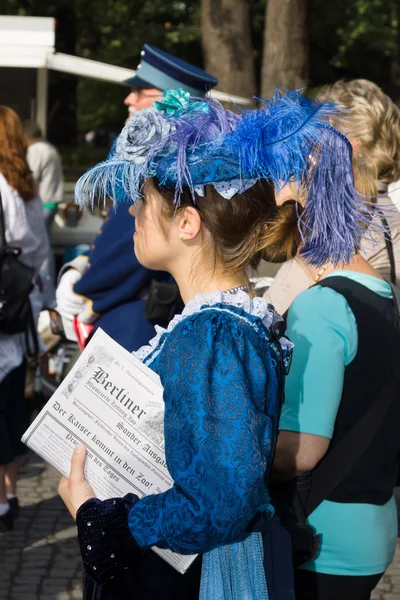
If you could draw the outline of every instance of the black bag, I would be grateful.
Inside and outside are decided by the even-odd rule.
[[[183,304],[177,284],[174,282],[161,282],[154,279],[150,283],[147,300],[144,310],[145,317],[150,321],[156,324],[166,324],[178,313],[183,309]]]
[[[305,507],[307,493],[311,486],[310,472],[299,475],[295,479],[285,482],[272,484],[269,489],[272,503],[280,520],[282,525],[290,535],[292,547],[292,557],[293,567],[296,568],[305,563],[310,561],[317,556],[320,548],[321,538],[310,525],[306,522],[307,518]]]
[[[29,295],[33,288],[33,282],[34,270],[30,267],[22,263],[18,258],[21,252],[20,248],[8,246],[5,237],[5,226],[3,206],[0,192],[0,241],[1,245],[0,252],[0,333],[7,334],[12,334],[26,332],[32,328],[33,321],[32,312]]]

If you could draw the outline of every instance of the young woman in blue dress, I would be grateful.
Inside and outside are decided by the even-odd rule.
[[[76,521],[86,575],[98,585],[98,597],[117,598],[258,600],[294,598],[289,574],[281,588],[268,570],[267,530],[255,523],[270,523],[273,513],[267,489],[279,415],[284,371],[288,364],[292,344],[277,334],[280,318],[269,304],[253,295],[247,275],[248,267],[256,267],[266,250],[287,244],[285,232],[277,234],[275,189],[296,176],[307,188],[308,217],[300,223],[306,258],[310,264],[328,260],[346,261],[360,241],[361,228],[355,226],[350,236],[343,235],[344,206],[353,206],[353,215],[364,207],[351,178],[351,150],[345,138],[326,123],[333,107],[315,105],[294,93],[278,94],[261,109],[237,116],[214,101],[199,101],[176,89],[165,93],[162,102],[133,116],[122,132],[113,158],[91,170],[79,183],[77,194],[81,203],[112,192],[114,182],[123,183],[133,202],[131,213],[136,218],[135,254],[146,268],[169,271],[177,282],[186,307],[137,356],[160,376],[164,389],[165,413],[164,427],[166,459],[175,486],[166,492],[138,499],[134,494],[101,502],[84,478],[85,449],[79,446],[73,455],[69,479],[62,479],[59,492]],[[184,576],[177,573],[150,550],[153,545],[180,553],[202,555]],[[316,217],[314,210],[326,202],[336,202],[335,223],[321,210]],[[330,186],[332,168],[338,179],[334,191]]]

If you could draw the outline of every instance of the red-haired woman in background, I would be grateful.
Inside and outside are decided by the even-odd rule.
[[[48,242],[43,220],[42,204],[31,172],[26,161],[26,148],[21,121],[15,112],[9,107],[0,106],[0,191],[4,213],[6,242],[10,245],[21,249],[20,260],[38,272],[48,252]],[[0,533],[11,530],[19,510],[16,494],[16,483],[19,467],[19,458],[24,452],[24,447],[20,441],[21,436],[26,426],[25,418],[26,414],[24,392],[26,373],[24,334],[0,335]],[[30,298],[34,315],[36,318],[41,307],[40,292],[35,284]]]

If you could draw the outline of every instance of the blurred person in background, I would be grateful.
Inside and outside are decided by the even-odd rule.
[[[377,199],[377,204],[385,211],[386,225],[390,236],[384,234],[384,230],[374,233],[362,241],[361,254],[387,281],[400,285],[400,213],[394,209],[395,195],[399,194],[400,184],[400,110],[382,90],[371,81],[360,79],[346,82],[339,81],[322,89],[318,97],[319,102],[334,102],[348,110],[332,124],[347,136],[353,148],[354,157],[361,169],[370,171],[376,181],[376,191],[380,194]],[[304,269],[295,256],[282,266],[264,297],[282,314],[286,312],[295,297],[313,283],[309,273]],[[296,200],[297,189],[288,186],[285,191],[286,199]],[[380,221],[380,216],[375,217]]]
[[[21,249],[20,260],[34,269],[36,275],[48,254],[49,246],[43,216],[42,204],[37,187],[26,159],[27,151],[22,124],[18,116],[11,108],[0,106],[0,191],[4,214],[6,240],[10,245]],[[6,532],[13,528],[14,519],[18,516],[19,508],[16,492],[16,485],[19,467],[19,458],[27,449],[19,440],[26,428],[26,409],[24,393],[26,373],[25,344],[24,334],[0,335],[0,532]],[[42,304],[41,295],[35,279],[30,297],[35,323]]]
[[[57,210],[57,206],[63,199],[63,178],[61,158],[57,149],[43,138],[42,131],[36,122],[32,120],[24,120],[23,125],[26,143],[28,147],[27,158],[29,166],[39,187],[39,192],[43,205],[43,212],[50,245],[51,241],[51,229]],[[43,302],[45,307],[53,307],[55,303],[55,283],[56,277],[54,255],[49,245],[49,255],[42,268],[41,275],[43,290]]]
[[[135,222],[129,216],[130,199],[125,199],[112,208],[92,245],[88,256],[80,256],[63,267],[57,290],[57,311],[69,320],[76,316],[84,323],[93,323],[95,330],[98,326],[129,351],[136,350],[148,341],[154,334],[154,324],[144,317],[145,298],[151,281],[155,279],[159,281],[169,280],[170,276],[166,273],[152,271],[142,266],[135,257],[133,237],[135,230]],[[125,82],[133,88],[123,102],[128,110],[128,119],[138,111],[153,106],[154,102],[161,101],[164,90],[180,88],[196,97],[202,96],[219,82],[203,70],[150,45],[145,44],[141,54],[141,60],[135,76]],[[111,157],[114,151],[115,144],[109,153]]]

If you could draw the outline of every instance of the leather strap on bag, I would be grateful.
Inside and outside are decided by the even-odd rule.
[[[29,322],[27,328],[24,333],[25,335],[25,343],[27,356],[34,359],[37,363],[39,357],[40,351],[39,345],[38,334],[37,329],[35,325],[32,308],[30,304],[30,309]],[[30,346],[32,341],[33,348]]]
[[[386,218],[382,217],[381,220],[383,227],[384,225],[385,234],[384,238],[387,251],[389,259],[390,267],[390,280],[392,284],[396,284],[396,268],[393,247],[393,243],[391,233],[388,222]]]
[[[394,255],[392,238],[390,228],[387,219],[382,215],[380,219],[384,229],[384,234],[385,243],[389,259],[390,267],[390,279],[391,283],[396,284],[396,268]],[[389,203],[391,203],[389,194],[388,193],[388,184],[378,180],[376,183],[378,193],[387,197]]]
[[[0,246],[1,251],[0,256],[3,256],[5,252],[7,244],[6,242],[5,233],[5,226],[4,211],[3,207],[1,191],[0,192],[0,240],[1,248]]]

